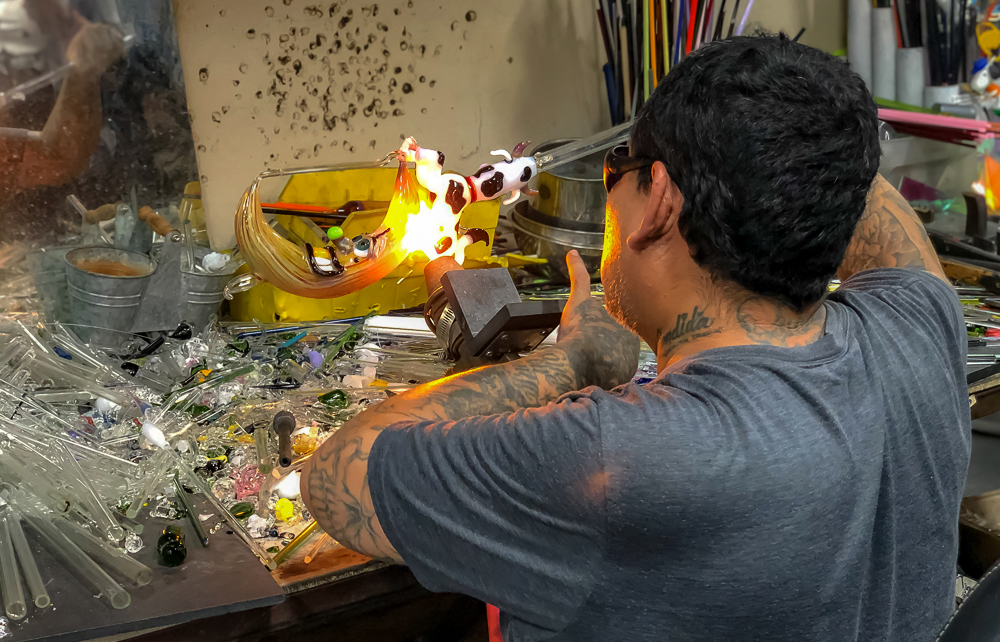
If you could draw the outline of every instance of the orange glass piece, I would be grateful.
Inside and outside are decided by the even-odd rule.
[[[331,298],[352,293],[378,281],[393,271],[409,254],[402,242],[411,217],[419,212],[421,207],[418,185],[404,163],[400,163],[396,178],[394,194],[380,228],[372,234],[375,258],[344,265],[344,272],[336,276],[319,276],[311,270],[306,249],[285,238],[269,226],[265,220],[260,199],[260,183],[263,178],[279,174],[261,174],[244,194],[235,219],[236,236],[243,257],[255,277],[291,294],[312,298]]]

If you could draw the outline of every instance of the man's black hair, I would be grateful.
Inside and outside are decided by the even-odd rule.
[[[726,278],[759,295],[777,297],[799,311],[820,300],[843,259],[854,230],[864,210],[866,197],[877,171],[880,154],[876,105],[861,79],[846,64],[821,51],[793,42],[783,34],[733,38],[704,45],[671,70],[639,112],[631,134],[631,155],[661,160],[685,199],[677,225],[692,250],[694,260],[715,278]],[[648,171],[638,172],[639,187],[647,190],[651,179]]]

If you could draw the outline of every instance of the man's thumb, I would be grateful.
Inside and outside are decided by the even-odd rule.
[[[569,273],[571,290],[571,298],[575,299],[590,296],[590,275],[584,262],[577,250],[572,250],[566,254],[566,260]]]

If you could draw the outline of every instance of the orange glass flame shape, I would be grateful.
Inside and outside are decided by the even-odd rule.
[[[395,182],[393,197],[381,226],[373,233],[375,258],[345,265],[343,274],[335,276],[319,276],[311,270],[305,248],[290,241],[279,234],[267,224],[262,210],[259,191],[261,176],[244,193],[235,219],[236,237],[243,256],[253,275],[288,293],[309,298],[331,298],[349,294],[377,282],[388,275],[399,266],[411,251],[404,239],[422,236],[415,232],[408,234],[409,226],[419,224],[419,213],[427,210],[428,193],[420,187],[404,163],[400,163]]]

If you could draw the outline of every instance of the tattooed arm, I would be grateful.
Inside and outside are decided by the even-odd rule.
[[[882,176],[878,174],[869,193],[866,209],[859,222],[842,264],[836,275],[843,281],[857,272],[880,267],[895,267],[925,270],[947,281],[937,256],[917,215],[905,200]]]
[[[373,406],[344,425],[315,452],[303,469],[303,499],[310,512],[331,536],[345,546],[371,557],[399,562],[403,561],[389,542],[374,511],[367,475],[368,457],[376,438],[387,427],[398,422],[427,420],[446,421],[501,413],[545,405],[564,394],[590,386],[611,388],[628,381],[637,370],[639,341],[609,317],[601,304],[590,297],[588,276],[579,256],[569,257],[572,281],[572,293],[563,314],[558,343],[511,363],[480,368],[427,384]]]

